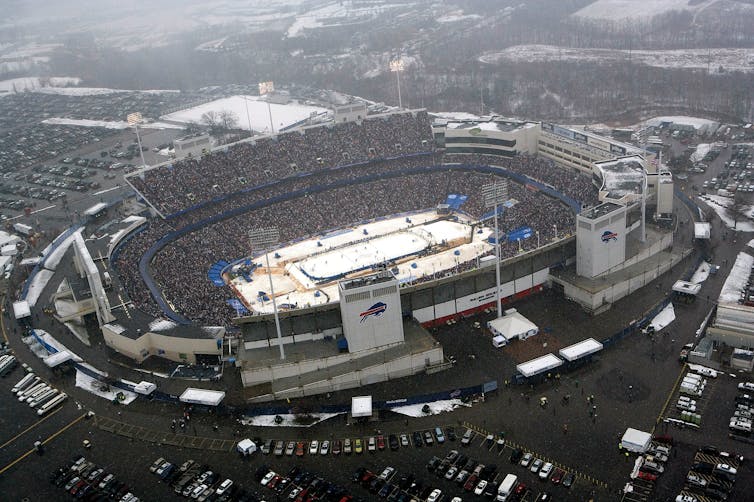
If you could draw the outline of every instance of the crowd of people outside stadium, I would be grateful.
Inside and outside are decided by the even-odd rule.
[[[351,123],[282,134],[275,140],[235,145],[222,152],[148,171],[144,177],[131,179],[152,204],[171,215],[203,202],[203,206],[162,219],[153,217],[146,228],[121,247],[115,265],[132,301],[139,309],[157,317],[163,314],[149,293],[139,271],[139,260],[162,236],[191,225],[197,227],[158,250],[148,270],[165,298],[178,313],[201,324],[226,325],[237,312],[226,303],[235,295],[228,286],[217,287],[207,278],[207,271],[216,261],[240,259],[252,253],[246,236],[252,227],[277,226],[281,244],[387,215],[434,208],[453,193],[469,197],[460,209],[476,219],[488,212],[481,195],[481,187],[491,181],[491,175],[455,165],[435,168],[444,164],[494,165],[550,185],[568,196],[588,204],[596,202],[597,192],[588,177],[564,170],[545,158],[523,155],[510,158],[469,154],[446,154],[432,150],[430,125],[426,113],[397,115],[364,121],[361,126]],[[532,237],[520,242],[503,240],[500,256],[506,258],[546,243],[573,232],[574,215],[565,204],[536,190],[510,181],[508,192],[509,203],[499,218],[501,234],[526,225],[532,229]],[[479,264],[476,259],[456,265],[455,271],[471,270]],[[185,199],[186,193],[194,194],[190,202]],[[270,204],[274,197],[283,197],[280,201]]]

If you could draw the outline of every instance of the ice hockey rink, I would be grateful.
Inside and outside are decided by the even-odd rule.
[[[471,220],[462,214],[456,213],[456,221],[449,219],[439,219],[435,209],[420,212],[398,215],[335,231],[271,250],[268,255],[275,296],[279,309],[302,308],[339,301],[337,281],[345,277],[354,277],[371,272],[373,268],[388,263],[388,268],[401,283],[410,283],[429,276],[441,277],[465,263],[492,252],[494,247],[487,241],[493,231],[486,227],[472,229]],[[239,275],[231,281],[231,285],[245,306],[253,313],[270,313],[273,309],[264,255],[253,257],[253,263],[258,266],[250,276],[251,282]],[[230,270],[239,270],[238,264]]]

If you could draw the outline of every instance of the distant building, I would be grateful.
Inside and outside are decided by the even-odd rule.
[[[198,157],[205,153],[209,152],[211,148],[211,141],[210,136],[206,134],[202,134],[202,135],[187,137],[174,140],[175,156],[178,160],[189,156]]]
[[[336,123],[359,121],[363,119],[367,116],[367,105],[363,102],[359,102],[355,103],[351,103],[342,105],[333,105],[334,121]]]

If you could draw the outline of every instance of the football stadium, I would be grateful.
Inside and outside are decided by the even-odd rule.
[[[273,135],[257,136],[127,174],[142,212],[108,224],[109,239],[77,239],[73,228],[55,244],[73,244],[92,299],[75,302],[58,315],[73,318],[95,312],[107,346],[138,363],[155,356],[185,364],[237,365],[250,402],[327,392],[440,369],[448,362],[427,328],[495,306],[497,290],[504,305],[551,286],[595,314],[645,284],[683,258],[670,250],[673,235],[645,221],[661,222],[672,210],[672,180],[649,152],[591,134],[548,124],[507,120],[498,117],[457,120],[428,114],[425,110],[405,110],[295,127]],[[30,281],[31,298],[49,276],[40,274]],[[649,258],[659,261],[649,273],[644,265]]]

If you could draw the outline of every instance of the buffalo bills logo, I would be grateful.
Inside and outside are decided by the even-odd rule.
[[[378,302],[370,307],[370,308],[359,314],[361,318],[362,323],[369,317],[378,317],[386,311],[387,307],[386,303]]]
[[[614,232],[610,231],[606,231],[602,234],[601,238],[602,242],[608,243],[611,240],[617,241],[617,238],[618,234]]]

